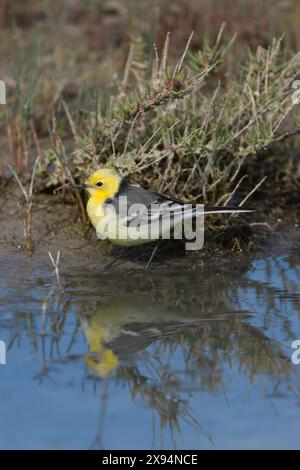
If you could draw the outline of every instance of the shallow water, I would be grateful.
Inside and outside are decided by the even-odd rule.
[[[199,449],[210,448],[299,448],[300,392],[300,365],[294,365],[291,360],[293,340],[300,339],[300,262],[299,249],[282,256],[272,256],[253,262],[234,261],[230,267],[204,266],[188,273],[161,275],[155,268],[141,280],[141,276],[122,274],[115,270],[106,275],[92,272],[63,272],[64,294],[59,292],[49,266],[37,267],[21,258],[18,265],[11,268],[9,258],[1,262],[2,272],[0,283],[0,337],[7,345],[7,365],[0,365],[0,448],[101,448],[108,449],[163,448]]]

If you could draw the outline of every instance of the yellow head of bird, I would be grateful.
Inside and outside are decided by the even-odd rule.
[[[104,169],[99,169],[92,173],[83,186],[87,189],[91,197],[99,201],[99,202],[115,196],[119,189],[122,178],[118,172],[113,169],[106,168]]]

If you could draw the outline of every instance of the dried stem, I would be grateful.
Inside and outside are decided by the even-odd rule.
[[[19,177],[14,168],[9,165],[9,167],[18,184],[23,195],[25,200],[24,219],[24,235],[25,247],[28,252],[32,253],[33,249],[32,224],[32,219],[33,197],[33,192],[34,182],[36,171],[37,165],[40,159],[38,155],[35,161],[33,167],[30,183],[28,190],[27,191],[25,187]]]

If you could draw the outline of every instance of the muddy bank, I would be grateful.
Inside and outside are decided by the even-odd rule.
[[[122,252],[122,248],[112,247],[108,242],[97,240],[93,228],[82,223],[77,205],[52,194],[37,194],[35,198],[32,221],[32,230],[34,249],[32,255],[24,250],[23,223],[23,201],[15,184],[11,182],[1,189],[0,213],[0,248],[1,258],[13,267],[16,259],[27,264],[51,268],[48,252],[55,254],[60,250],[62,258],[61,267],[62,271],[79,271],[84,270],[102,273],[107,272],[107,265]],[[297,204],[292,205],[288,208],[281,208],[277,200],[272,204],[269,197],[268,204],[257,203],[258,210],[244,219],[240,219],[229,229],[224,230],[221,228],[207,231],[204,248],[196,252],[185,252],[181,244],[170,242],[161,248],[150,269],[154,271],[196,270],[204,264],[231,266],[234,259],[238,263],[246,263],[264,254],[285,252],[294,246],[300,239],[300,232],[298,227],[299,211]],[[135,249],[111,268],[119,272],[143,272],[152,250],[153,246],[144,246]]]

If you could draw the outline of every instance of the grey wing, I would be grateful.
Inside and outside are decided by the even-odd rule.
[[[120,202],[122,202],[122,198],[126,199],[128,209],[135,204],[141,204],[147,207],[151,205],[157,198],[157,195],[140,187],[122,183],[121,188],[114,198],[110,198],[105,201],[105,203],[114,207],[118,214],[120,207]]]
[[[147,191],[139,187],[129,186],[128,191],[128,207],[129,207],[126,220],[123,221],[128,225],[134,226],[147,224],[167,218],[176,214],[182,213],[182,210],[187,206],[183,203],[174,201],[162,195]]]
[[[127,184],[128,183],[123,183],[121,188],[117,195],[114,198],[106,200],[105,203],[110,209],[114,209],[124,222],[125,225],[143,223],[148,223],[148,213],[149,209],[155,202],[158,198],[155,194],[140,187]]]
[[[148,191],[138,186],[129,185],[128,183],[125,183],[115,198],[109,200],[109,204],[114,206],[117,213],[121,215],[125,225],[131,225],[132,226],[148,224],[157,220],[161,220],[164,218],[168,218],[181,214],[183,210],[189,212],[193,212],[194,210],[193,206],[176,199],[169,198],[166,196]]]

